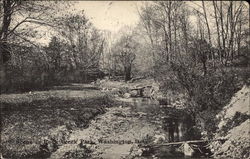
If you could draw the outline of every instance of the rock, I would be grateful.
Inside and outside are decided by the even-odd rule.
[[[139,94],[137,90],[132,90],[131,92],[130,90],[131,97],[135,97],[139,96]]]
[[[126,93],[122,96],[125,98],[130,98],[131,96],[131,94],[130,93]]]
[[[128,154],[132,157],[138,157],[142,155],[143,151],[137,144],[135,144],[131,147],[130,152],[130,154]]]
[[[103,79],[98,82],[101,84],[106,82],[106,79]]]
[[[184,155],[190,157],[192,157],[194,153],[194,151],[190,146],[188,143],[184,143]]]
[[[151,97],[151,93],[152,89],[151,91],[152,86],[147,86],[147,87],[143,89],[143,97],[149,97],[147,98]]]
[[[95,83],[98,85],[100,85],[100,79],[97,79]]]
[[[114,92],[118,92],[120,90],[117,88],[112,88],[111,91]]]
[[[138,117],[142,117],[147,115],[147,113],[141,112],[136,113],[140,116]]]
[[[112,88],[111,91],[112,94],[117,95],[121,94],[119,89],[117,88]]]
[[[157,143],[161,143],[166,139],[164,135],[162,134],[158,135],[156,135],[154,136],[155,140],[152,142]]]
[[[103,92],[109,91],[108,90],[108,88],[104,87],[100,90]]]

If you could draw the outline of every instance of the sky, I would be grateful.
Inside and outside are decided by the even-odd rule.
[[[130,26],[132,27],[136,25],[139,21],[139,17],[137,9],[138,8],[143,4],[143,1],[75,1],[75,2],[69,10],[68,12],[76,13],[83,10],[85,14],[90,21],[97,29],[104,30],[111,32],[112,35],[115,35],[122,27],[126,26]],[[52,32],[46,29],[45,34],[42,39],[37,39],[37,42],[41,43],[43,45],[47,45],[49,42],[53,33],[53,30]]]
[[[106,30],[111,32],[111,34],[115,35],[121,28],[125,26],[129,26],[133,27],[134,26],[139,22],[139,18],[138,9],[142,6],[145,1],[75,1],[75,3],[72,7],[70,12],[78,12],[84,10],[85,14],[93,24],[95,27],[101,30]],[[51,34],[48,32],[44,38],[39,40],[43,43],[46,44],[50,40]],[[146,3],[150,3],[149,1]]]
[[[142,1],[79,1],[72,7],[77,10],[84,10],[87,16],[94,25],[96,27],[99,29],[106,30],[113,32],[117,32],[120,28],[126,25],[133,26],[139,21],[139,16],[137,12],[137,6],[139,7],[142,3]]]

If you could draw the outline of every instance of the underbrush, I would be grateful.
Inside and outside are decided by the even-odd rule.
[[[185,105],[194,118],[200,117],[203,121],[203,131],[207,132],[209,137],[211,138],[216,130],[218,122],[215,117],[231,99],[231,98],[237,91],[241,89],[243,85],[250,85],[249,67],[221,67],[219,66],[215,69],[209,67],[206,74],[202,73],[202,67],[197,66],[195,67],[191,67],[191,64],[174,63],[169,66],[165,66],[159,70],[159,75],[158,80],[162,84],[162,92],[167,93],[171,91],[175,92],[177,98],[181,93],[186,95],[187,101]]]
[[[68,99],[56,97],[50,97],[44,99],[20,102],[19,103],[13,102],[1,102],[0,105],[2,110],[1,115],[2,128],[1,133],[1,150],[4,157],[9,158],[34,158],[38,156],[44,158],[57,149],[57,147],[65,141],[69,133],[74,129],[85,128],[88,126],[90,120],[96,116],[105,112],[105,108],[113,105],[114,103],[109,96],[97,94],[97,95],[90,98],[70,98]],[[44,143],[45,139],[49,141]]]

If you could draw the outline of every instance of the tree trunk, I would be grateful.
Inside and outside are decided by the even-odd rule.
[[[9,60],[8,55],[8,49],[7,45],[8,36],[8,32],[11,21],[11,17],[12,13],[11,10],[11,6],[13,2],[12,2],[9,0],[3,0],[3,13],[2,24],[0,32],[0,87],[2,92],[3,88],[3,87],[6,80],[5,61],[6,62]],[[5,58],[6,57],[8,58]]]
[[[206,62],[205,61],[201,62],[203,63],[203,66],[204,76],[206,76],[207,72]]]
[[[212,45],[211,34],[209,25],[207,15],[205,6],[204,1],[205,0],[202,0],[202,3],[204,14],[205,19],[208,32],[209,42],[212,47]],[[214,56],[211,50],[210,49],[210,54],[213,64],[213,68],[215,65],[214,60]]]
[[[6,76],[5,67],[3,60],[3,53],[1,47],[0,48],[0,95],[4,89],[4,84],[6,80]]]
[[[239,28],[237,40],[237,47],[238,51],[237,49],[238,57],[240,54],[241,40],[241,38],[242,34],[241,36],[242,24],[242,17],[239,22]]]
[[[221,29],[222,41],[223,47],[223,51],[227,51],[226,50],[225,38],[224,34],[225,30],[224,32],[224,27],[223,14],[222,5],[222,1],[220,1],[220,13],[219,11],[220,15]],[[222,52],[224,53],[226,52]],[[224,55],[223,56],[224,58]]]
[[[172,35],[171,30],[171,21],[172,21],[171,17],[172,5],[171,1],[169,1],[168,14],[168,24],[169,38],[169,61],[173,60],[172,59],[172,52],[173,54],[172,50],[173,52],[172,47],[172,37],[171,33]]]
[[[221,46],[220,35],[220,31],[219,24],[217,16],[217,4],[215,3],[218,3],[213,0],[213,3],[215,15],[216,24],[217,34],[217,38],[219,50],[218,52],[220,60],[221,62],[222,60],[222,55]]]
[[[127,81],[131,80],[131,66],[128,66],[124,68],[125,77],[125,81]]]

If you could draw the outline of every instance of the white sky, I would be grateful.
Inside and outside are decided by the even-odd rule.
[[[139,20],[139,17],[137,13],[137,6],[138,4],[138,8],[142,2],[143,1],[78,1],[73,7],[77,10],[84,10],[87,16],[94,25],[95,26],[99,29],[108,30],[114,33],[115,32],[119,30],[122,26],[128,25],[132,26],[136,24]]]
[[[143,1],[75,1],[75,4],[69,10],[63,11],[61,12],[69,12],[76,13],[80,11],[84,10],[85,14],[90,21],[92,22],[95,27],[101,30],[105,30],[110,31],[113,35],[117,33],[123,26],[135,26],[139,20],[139,16],[137,11],[137,7],[140,8],[141,4],[142,6]],[[53,31],[51,32],[52,31],[46,29],[45,34],[42,38],[36,40],[40,43],[43,44],[48,44],[53,33]]]
[[[95,27],[101,30],[106,30],[110,31],[113,35],[118,31],[124,26],[135,26],[139,20],[139,16],[137,11],[137,7],[138,9],[142,6],[145,1],[75,1],[75,3],[72,7],[70,12],[77,12],[83,10],[88,18],[92,22]],[[45,38],[38,40],[44,43],[48,43],[49,40],[51,35],[48,31]],[[197,4],[200,5],[197,1],[196,4],[191,4],[192,7],[197,7]],[[148,0],[147,3],[151,3]]]

